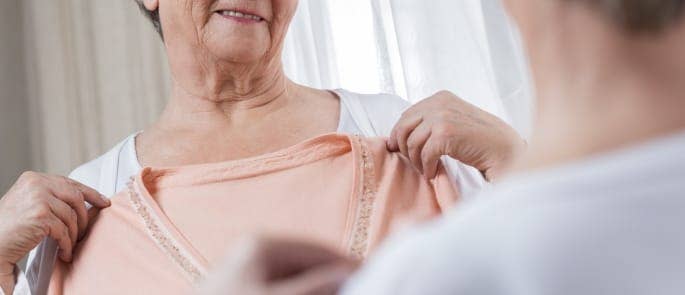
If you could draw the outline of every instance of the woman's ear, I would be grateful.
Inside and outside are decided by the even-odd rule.
[[[159,7],[159,0],[144,0],[144,4],[147,10],[152,11],[154,11],[158,9]]]

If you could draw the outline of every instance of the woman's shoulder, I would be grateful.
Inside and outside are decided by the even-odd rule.
[[[116,174],[121,157],[128,157],[126,151],[131,150],[127,147],[134,144],[133,139],[137,133],[135,133],[125,138],[108,151],[95,159],[79,166],[70,173],[68,177],[72,179],[97,190],[102,194],[109,195],[107,183],[111,182],[113,186],[116,182]],[[107,179],[110,180],[107,182],[102,182]]]
[[[388,136],[397,122],[405,111],[411,106],[410,102],[396,95],[383,93],[379,94],[362,94],[341,89],[336,91],[340,95],[342,100],[352,115],[357,121],[367,120],[375,131],[377,136]]]

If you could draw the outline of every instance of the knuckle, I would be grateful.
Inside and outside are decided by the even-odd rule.
[[[416,105],[413,106],[404,110],[400,116],[400,121],[404,121],[405,120],[413,113],[416,108]]]
[[[417,140],[413,140],[407,143],[407,149],[409,153],[410,154],[417,154],[420,150],[421,146],[419,142]]]
[[[20,179],[26,179],[30,178],[35,177],[37,173],[33,171],[25,171],[20,175]]]
[[[27,171],[23,173],[22,173],[19,179],[19,183],[25,186],[32,186],[36,185],[40,182],[41,178],[38,173],[31,171]]]
[[[47,220],[51,213],[51,211],[48,205],[44,203],[40,203],[36,205],[35,204],[35,208],[32,213],[32,218],[40,221],[44,221]]]
[[[33,203],[35,204],[43,202],[44,198],[44,195],[40,189],[34,188],[30,188],[25,190],[24,191],[23,199],[24,197],[29,203]]]
[[[434,148],[431,146],[426,146],[422,151],[421,153],[421,157],[424,161],[425,162],[429,161],[430,159],[434,157],[436,153]]]
[[[406,141],[407,148],[411,149],[412,148],[417,148],[415,147],[419,145],[418,140],[413,137],[408,137]]]
[[[436,118],[441,120],[444,121],[449,119],[452,117],[452,113],[448,110],[445,108],[441,108],[440,110],[435,113]]]
[[[42,220],[41,220],[37,223],[37,227],[40,231],[43,236],[49,236],[51,232],[51,225],[49,221],[50,220],[44,219]]]
[[[453,92],[446,90],[440,90],[436,95],[442,99],[448,100],[451,99],[455,98],[456,96]]]
[[[452,128],[448,124],[444,124],[440,123],[435,125],[433,131],[433,135],[440,139],[450,138],[452,132]]]
[[[68,194],[64,194],[63,198],[65,202],[66,202],[69,204],[81,204],[78,202],[82,202],[84,201],[84,197],[82,195],[79,191],[74,190],[73,193]]]
[[[441,90],[437,92],[436,91],[435,96],[439,97],[451,95],[452,93],[450,91],[446,90]]]
[[[397,125],[396,130],[398,136],[405,135],[407,132],[408,134],[408,127],[406,123],[402,122]]]

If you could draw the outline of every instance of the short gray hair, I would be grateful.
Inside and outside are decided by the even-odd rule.
[[[164,38],[159,13],[159,8],[153,11],[148,10],[145,6],[143,0],[135,0],[136,3],[139,7],[141,11],[152,23],[155,29],[159,34],[162,39]]]
[[[660,32],[681,21],[685,6],[685,0],[569,0],[586,2],[592,8],[597,10],[622,28],[632,33],[649,33]]]

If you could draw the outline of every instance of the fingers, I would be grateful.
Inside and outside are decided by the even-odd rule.
[[[309,243],[275,239],[259,239],[251,238],[239,242],[234,250],[223,265],[208,278],[201,290],[205,294],[334,294],[340,285],[357,266],[358,262],[352,259],[347,258],[328,248]]]
[[[424,148],[425,144],[431,135],[431,130],[428,124],[423,123],[418,126],[411,134],[407,140],[408,157],[413,165],[418,169],[421,174],[425,173],[423,167],[422,162],[422,151]]]
[[[425,144],[421,153],[423,172],[424,176],[428,179],[432,179],[436,177],[439,163],[442,155],[442,149],[436,137],[429,137]]]
[[[273,279],[285,277],[296,274],[315,266],[329,263],[333,261],[339,261],[347,258],[327,248],[307,243],[288,241],[264,240],[257,246],[258,250],[254,251],[255,258],[254,261],[258,261],[264,263],[264,270],[267,278]]]
[[[50,209],[54,216],[60,219],[60,221],[68,227],[70,240],[72,245],[76,243],[78,239],[79,230],[78,225],[78,218],[76,212],[68,205],[60,200],[53,198],[48,198],[48,204]]]
[[[406,156],[408,156],[407,139],[413,130],[422,123],[423,120],[421,116],[417,116],[405,117],[403,114],[403,117],[396,125],[391,133],[390,137],[388,141],[388,147],[389,151],[394,152],[399,151]]]
[[[109,206],[109,201],[102,198],[96,191],[77,182],[64,177],[53,177],[52,181],[53,185],[49,188],[56,198],[68,204],[75,211],[78,218],[78,232],[77,239],[80,239],[84,235],[89,223],[88,213],[84,201],[87,201],[92,204],[97,208],[102,208],[103,205]]]
[[[47,236],[57,241],[59,248],[59,258],[66,262],[70,262],[72,259],[72,253],[73,245],[70,236],[68,227],[56,216],[53,215],[47,218],[43,226]]]
[[[71,179],[65,178],[65,180],[83,194],[84,200],[89,203],[95,207],[102,209],[110,206],[111,202],[104,196],[95,190],[89,187]]]
[[[80,238],[85,231],[89,221],[83,195],[81,191],[70,185],[66,180],[66,178],[60,177],[51,177],[51,185],[47,188],[54,197],[55,199],[68,205],[77,215],[77,226],[78,230],[77,239]]]

